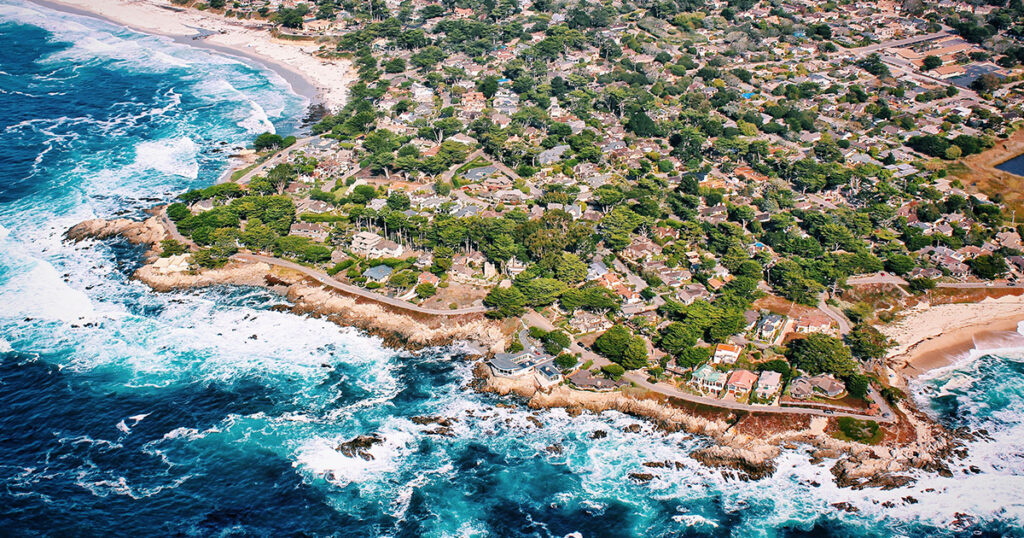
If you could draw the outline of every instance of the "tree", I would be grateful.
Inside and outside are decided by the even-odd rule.
[[[274,133],[266,132],[257,136],[253,144],[255,151],[261,151],[278,148],[282,146],[284,140],[281,136]]]
[[[972,270],[979,278],[990,280],[998,278],[1005,274],[1007,270],[1007,266],[1005,260],[1001,254],[992,254],[990,255],[982,255],[975,258],[969,262]]]
[[[424,282],[416,286],[415,292],[419,298],[424,299],[434,296],[436,293],[436,287],[432,284],[428,282]]]
[[[574,284],[582,281],[586,278],[587,272],[587,266],[577,255],[570,253],[562,253],[555,267],[555,274],[557,279],[570,284]]]
[[[186,250],[185,245],[174,239],[165,239],[160,242],[161,257],[168,257],[178,255],[184,253]]]
[[[857,324],[846,337],[852,351],[854,355],[863,359],[877,359],[883,357],[887,349],[893,345],[890,340],[873,326],[865,324]]]
[[[568,286],[563,282],[550,278],[537,278],[526,282],[518,286],[528,305],[535,306],[542,306],[552,304],[560,296],[568,290]]]
[[[395,57],[384,64],[385,72],[390,73],[400,73],[405,71],[406,67],[406,62],[401,57]]]
[[[922,63],[922,71],[928,71],[939,67],[944,64],[940,57],[932,55],[928,55],[923,58]]]
[[[980,93],[989,93],[998,88],[1001,83],[1001,79],[997,76],[990,73],[985,73],[970,83],[970,88]]]
[[[640,369],[647,366],[648,356],[645,342],[642,338],[634,337],[629,343],[619,363],[628,370]]]
[[[606,376],[612,379],[617,380],[625,373],[625,369],[621,365],[615,364],[610,364],[602,367],[601,370]]]
[[[852,396],[863,399],[867,395],[870,385],[870,378],[861,374],[851,374],[845,378],[845,381],[847,392]]]
[[[787,351],[787,356],[793,365],[812,375],[824,373],[830,373],[842,378],[853,373],[856,367],[849,349],[838,338],[818,333],[814,333],[803,339],[796,340],[791,343]]]
[[[487,315],[497,318],[516,317],[522,315],[526,304],[526,300],[522,293],[516,288],[508,288],[494,287],[484,299],[484,304],[492,309]]]
[[[545,351],[553,356],[569,346],[571,342],[569,336],[564,332],[560,330],[555,330],[545,334],[541,339],[543,342]]]
[[[556,366],[563,370],[567,370],[573,367],[577,364],[577,359],[573,356],[567,353],[562,353],[555,357],[554,362]]]
[[[631,340],[632,335],[628,329],[621,325],[617,324],[607,330],[595,340],[593,347],[597,352],[610,359],[615,361],[622,357]]]

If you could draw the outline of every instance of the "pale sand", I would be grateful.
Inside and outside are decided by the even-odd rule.
[[[1006,347],[1014,344],[1024,346],[1024,338],[1015,332],[1019,322],[1024,320],[1024,297],[1007,296],[997,299],[987,299],[978,303],[952,304],[919,307],[911,310],[909,314],[889,325],[880,327],[881,331],[893,340],[896,344],[885,361],[890,368],[908,378],[916,377],[930,370],[950,365],[973,348]]]
[[[319,49],[319,44],[299,43],[274,39],[267,29],[261,28],[259,22],[237,20],[195,10],[167,9],[172,6],[167,0],[32,0],[39,5],[80,14],[89,14],[141,32],[171,37],[180,43],[216,50],[262,64],[281,75],[296,92],[322,104],[332,111],[339,111],[346,103],[349,85],[357,78],[350,61],[340,59],[328,60],[312,55]],[[200,34],[210,34],[200,40],[191,38]]]

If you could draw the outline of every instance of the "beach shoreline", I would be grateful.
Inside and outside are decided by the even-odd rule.
[[[284,80],[296,94],[308,99],[310,106],[322,105],[334,113],[343,108],[347,100],[347,89],[356,78],[350,62],[343,60],[328,61],[314,56],[300,45],[287,43],[275,39],[265,30],[220,16],[193,10],[175,9],[148,2],[121,0],[27,0],[31,3],[47,8],[71,14],[96,18],[142,33],[169,38],[176,43],[207,50],[236,59],[248,65],[273,72]]]
[[[1018,346],[1024,347],[1024,337],[1017,332],[1018,324],[1024,320],[1024,298],[1011,296],[998,299],[990,299],[977,303],[965,303],[929,306],[917,309],[901,319],[881,328],[882,332],[894,341],[895,347],[885,360],[885,364],[903,385],[929,372],[950,366],[958,362],[974,350],[999,349]]]

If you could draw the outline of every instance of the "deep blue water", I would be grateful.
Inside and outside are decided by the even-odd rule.
[[[831,482],[830,461],[813,467],[804,448],[783,453],[775,476],[758,482],[735,481],[695,463],[686,454],[708,442],[698,437],[661,433],[649,424],[617,413],[571,417],[561,410],[541,411],[500,406],[511,401],[474,392],[470,367],[456,349],[435,349],[416,355],[386,350],[377,340],[326,322],[275,311],[282,300],[261,290],[226,287],[155,295],[130,278],[142,253],[118,241],[77,245],[62,243],[62,232],[84,218],[134,215],[191,187],[211,184],[226,167],[228,153],[265,129],[293,132],[306,104],[277,77],[234,61],[85,18],[0,0],[0,43],[16,44],[17,54],[0,54],[0,491],[0,535],[138,535],[537,536],[759,536],[1021,535],[1024,459],[1018,448],[1024,407],[1024,372],[1013,350],[986,356],[922,382],[916,397],[949,424],[989,429],[995,439],[974,444],[967,465],[978,465],[984,473],[924,478],[915,486],[887,492],[838,490]],[[384,438],[369,460],[345,457],[334,448],[343,441],[372,433]],[[435,435],[410,419],[420,415],[454,417],[450,436]],[[648,469],[643,461],[682,461],[681,469]],[[968,529],[949,526],[961,511],[977,518]],[[853,515],[833,508],[835,502],[850,502],[862,511]],[[628,474],[651,471],[657,478],[639,485]],[[640,423],[637,434],[623,429]]]
[[[1024,155],[1020,155],[996,166],[997,169],[1020,176],[1024,176]]]

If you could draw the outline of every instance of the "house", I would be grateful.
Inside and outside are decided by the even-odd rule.
[[[326,241],[330,231],[326,224],[322,223],[316,223],[296,222],[291,225],[289,233],[291,235],[309,238],[319,242]]]
[[[785,317],[778,314],[771,313],[762,317],[755,328],[757,337],[765,341],[772,341],[785,323]]]
[[[719,393],[725,388],[727,376],[725,373],[717,371],[712,367],[706,364],[695,370],[691,378],[690,383],[700,390],[715,395]]]
[[[191,254],[179,254],[166,257],[158,258],[153,264],[153,268],[159,273],[164,274],[184,272],[188,270],[190,265],[189,261]]]
[[[645,237],[635,239],[627,248],[622,251],[623,256],[632,260],[640,260],[661,254],[662,250],[660,246],[655,243],[650,239]]]
[[[585,311],[576,311],[571,317],[568,323],[572,329],[582,334],[592,333],[610,328],[613,324],[607,317]]]
[[[775,371],[765,370],[759,374],[757,383],[756,392],[757,397],[761,399],[767,399],[773,396],[781,388],[781,374]]]
[[[820,312],[811,312],[801,316],[797,319],[795,327],[796,332],[805,334],[816,333],[829,334],[834,333],[831,318]]]
[[[396,242],[385,239],[377,234],[370,232],[360,232],[354,235],[349,249],[355,254],[366,258],[373,259],[387,257],[400,257],[404,251],[404,247]]]
[[[730,344],[717,344],[712,358],[712,363],[717,364],[721,363],[728,364],[733,364],[737,361],[742,350],[741,346]]]
[[[802,376],[794,379],[790,386],[790,393],[794,398],[801,399],[807,399],[820,394],[833,398],[839,395],[845,391],[845,386],[842,382],[837,380],[831,375],[822,374],[812,377]]]
[[[373,267],[372,267],[363,272],[362,276],[366,278],[369,281],[380,283],[386,282],[394,270],[390,267],[385,265],[378,265]]]
[[[598,279],[607,274],[609,270],[607,266],[601,261],[593,261],[588,267],[586,279],[589,281]]]
[[[733,393],[737,396],[741,396],[750,392],[753,388],[758,378],[755,374],[747,370],[742,369],[733,371],[728,377],[727,386],[728,391]]]
[[[710,294],[704,286],[698,283],[694,283],[682,287],[676,294],[677,297],[683,304],[688,305],[697,300],[706,299],[710,297]]]
[[[540,382],[541,386],[545,388],[561,382],[564,378],[561,372],[553,363],[549,361],[535,367],[537,380]]]
[[[524,375],[534,370],[534,356],[528,352],[521,352],[516,354],[508,353],[499,353],[489,360],[488,364],[495,375],[505,377],[516,377]]]

